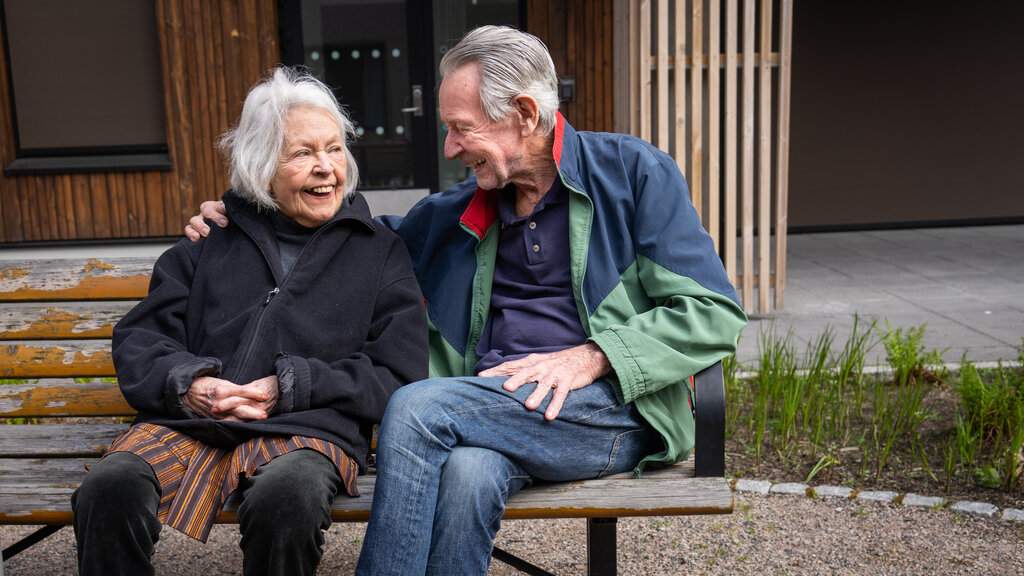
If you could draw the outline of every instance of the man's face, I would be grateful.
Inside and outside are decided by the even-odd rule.
[[[515,180],[516,176],[523,172],[523,157],[525,153],[525,142],[515,112],[499,122],[492,122],[483,110],[479,95],[480,80],[477,64],[469,64],[446,76],[441,84],[439,92],[440,117],[448,128],[444,150],[446,158],[459,160],[472,169],[477,177],[479,187],[488,190],[502,188]]]

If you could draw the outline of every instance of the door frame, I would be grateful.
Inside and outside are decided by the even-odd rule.
[[[436,75],[432,58],[433,52],[433,25],[427,26],[422,23],[433,23],[430,0],[404,0],[406,9],[407,41],[406,49],[409,60],[409,87],[416,85],[422,86],[422,97],[423,112],[421,116],[410,116],[410,123],[413,136],[413,187],[404,189],[428,189],[433,192],[438,191],[439,181],[437,159],[437,110],[435,89]],[[287,66],[304,66],[304,58],[301,7],[299,0],[284,0],[279,3],[279,19],[281,63]]]

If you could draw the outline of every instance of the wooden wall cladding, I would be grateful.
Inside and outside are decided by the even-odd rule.
[[[215,139],[238,118],[246,92],[262,75],[280,61],[276,0],[222,0],[214,3],[197,0],[156,0],[167,123],[167,143],[173,167],[172,171],[0,176],[0,243],[180,236],[187,220],[204,200],[218,198],[229,185]],[[6,61],[0,45],[0,161],[5,165],[16,159]]]
[[[562,104],[561,111],[575,128],[580,130],[613,131],[613,0],[527,0],[527,30],[545,42],[551,53],[558,75],[563,78],[572,77],[575,81],[575,99]]]

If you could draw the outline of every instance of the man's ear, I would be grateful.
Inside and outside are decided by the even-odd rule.
[[[520,94],[513,98],[512,103],[514,110],[518,113],[522,137],[532,136],[535,132],[540,122],[538,105],[534,98],[526,94]]]

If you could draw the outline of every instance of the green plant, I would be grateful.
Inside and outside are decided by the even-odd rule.
[[[850,335],[836,361],[837,371],[837,380],[841,385],[852,384],[855,397],[853,403],[858,415],[862,415],[861,410],[863,403],[863,380],[862,376],[866,355],[878,344],[877,329],[877,319],[873,319],[868,327],[862,331],[859,330],[860,324],[860,315],[855,315]]]
[[[795,372],[795,364],[793,359],[792,334],[791,330],[783,340],[776,337],[773,323],[767,331],[762,329],[759,335],[759,344],[758,348],[759,366],[754,396],[753,409],[750,425],[754,438],[757,465],[760,473],[760,465],[765,436],[773,412],[773,405],[781,396],[787,382]],[[776,436],[772,441],[777,441],[779,431],[788,427],[777,419],[774,428]],[[790,412],[795,412],[796,405],[792,403],[789,407]],[[784,416],[782,421],[792,420]]]
[[[945,491],[949,494],[953,478],[957,472],[957,466],[959,462],[955,436],[947,445],[944,451],[943,467],[943,471],[945,475]]]
[[[834,329],[828,328],[799,351],[792,331],[779,335],[774,325],[760,328],[758,354],[752,375],[741,375],[734,357],[726,362],[727,436],[733,443],[731,462],[751,458],[751,468],[734,471],[734,476],[761,474],[763,462],[770,460],[790,468],[808,480],[839,474],[835,482],[856,486],[868,481],[880,481],[883,473],[900,470],[909,477],[926,478],[949,489],[959,479],[983,481],[1010,491],[1021,488],[1024,467],[1024,368],[1009,367],[980,371],[965,360],[962,370],[952,375],[939,365],[941,352],[924,348],[925,326],[901,328],[856,317],[842,349],[837,349]],[[883,343],[891,369],[888,376],[863,370],[869,350]],[[931,397],[932,393],[945,394],[947,380],[959,397],[945,430],[940,422],[925,428],[921,425],[947,409],[949,399]],[[1018,356],[1024,364],[1024,344]],[[909,469],[917,461],[921,467]]]
[[[970,362],[963,361],[956,390],[961,400],[962,414],[958,413],[956,417],[956,441],[963,465],[969,470],[975,470],[975,477],[980,484],[992,487],[999,486],[1006,491],[1012,491],[1019,481],[1024,469],[1024,456],[1021,451],[1024,444],[1024,367],[1010,368],[1000,363],[996,369],[983,373]],[[1019,355],[1024,359],[1024,345]]]
[[[887,354],[887,361],[894,371],[894,381],[904,385],[912,379],[920,379],[929,367],[938,367],[942,360],[942,352],[937,350],[926,351],[923,341],[927,323],[915,328],[909,328],[904,335],[903,328],[892,329],[887,320],[885,331],[881,338]]]
[[[940,362],[942,354],[937,351],[926,352],[922,343],[926,325],[908,329],[904,335],[903,328],[892,329],[888,322],[881,340],[887,352],[887,359],[893,370],[892,382],[876,381],[873,388],[872,435],[872,446],[876,460],[875,477],[877,481],[886,464],[897,439],[903,437],[912,438],[920,424],[928,415],[923,409],[922,405],[931,385],[931,381],[938,378],[926,369],[929,365],[934,366]]]
[[[995,466],[991,465],[985,465],[975,470],[975,474],[980,484],[989,488],[996,488],[1000,485],[1001,481],[1000,475]]]
[[[822,457],[812,469],[804,482],[810,483],[814,477],[823,470],[831,467],[838,463],[838,460],[827,454]]]
[[[1012,491],[1019,480],[1024,470],[1024,454],[1022,454],[1022,445],[1024,445],[1024,425],[1020,425],[1019,422],[1024,418],[1018,416],[1018,426],[1013,431],[1013,435],[1005,452],[1004,462],[1003,483],[1003,489],[1008,492]]]
[[[735,438],[739,425],[739,421],[742,410],[736,409],[744,400],[745,395],[749,389],[746,383],[737,377],[739,365],[734,354],[722,359],[723,375],[727,409],[726,414],[725,435],[727,439]]]

